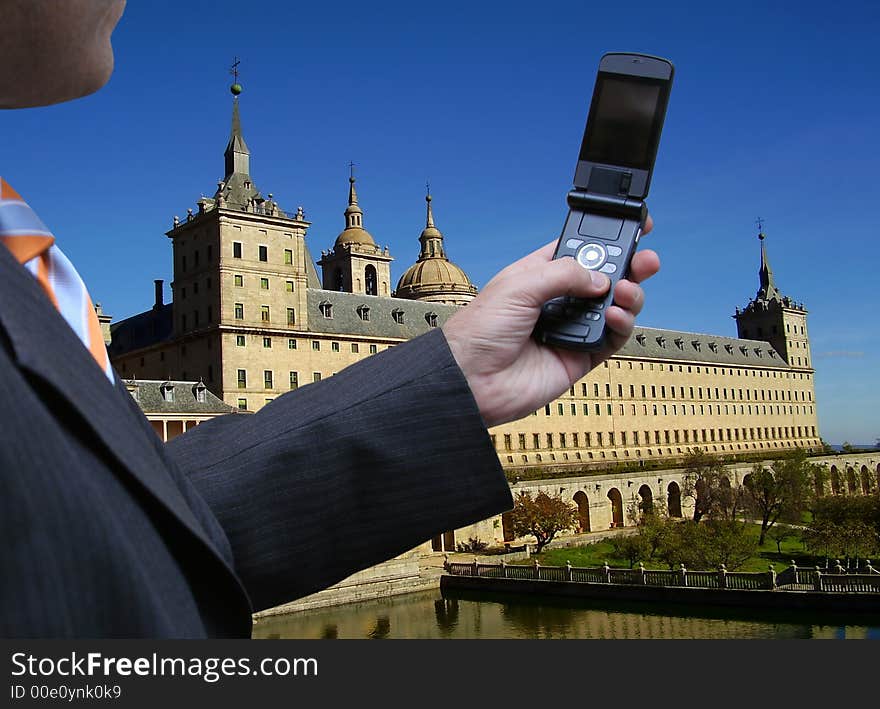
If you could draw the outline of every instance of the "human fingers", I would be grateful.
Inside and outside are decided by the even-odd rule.
[[[616,284],[614,294],[614,305],[630,312],[633,316],[637,316],[641,311],[644,304],[644,291],[640,286],[628,280],[621,280]]]
[[[573,258],[568,257],[534,264],[531,268],[521,270],[512,277],[499,280],[497,287],[503,290],[502,297],[511,297],[530,307],[539,307],[552,298],[569,295],[581,298],[596,298],[606,293],[610,285],[610,280],[603,274],[583,269]]]
[[[548,243],[516,261],[504,269],[501,273],[518,273],[533,268],[538,265],[545,263],[551,260],[558,240],[556,239]]]
[[[636,252],[631,261],[627,279],[634,283],[641,283],[657,273],[660,268],[660,262],[659,257],[653,250],[645,249]]]
[[[642,235],[648,234],[653,228],[653,219],[649,214],[646,219],[645,227],[642,231]]]

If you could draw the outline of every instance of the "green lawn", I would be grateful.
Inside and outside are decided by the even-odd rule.
[[[539,564],[550,566],[564,566],[568,560],[572,566],[585,567],[601,567],[606,561],[610,566],[628,568],[628,561],[614,556],[610,542],[604,540],[582,546],[551,549],[546,549],[539,555],[533,555],[531,559],[517,563],[531,564],[536,558]],[[768,565],[772,562],[777,572],[788,566],[792,560],[801,565],[815,565],[816,559],[807,553],[798,537],[786,539],[781,543],[781,555],[777,550],[776,542],[768,537],[758,553],[736,571],[768,571]],[[645,562],[646,568],[669,568],[658,562]],[[756,539],[760,530],[760,526],[754,525],[754,532]],[[820,562],[824,565],[824,559]]]

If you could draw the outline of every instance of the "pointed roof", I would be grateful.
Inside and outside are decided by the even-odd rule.
[[[239,109],[239,95],[242,89],[238,83],[230,87],[233,97],[232,117],[230,137],[224,152],[225,174],[223,181],[219,184],[215,199],[223,198],[218,206],[226,206],[234,208],[247,208],[253,204],[262,204],[265,200],[254,184],[250,175],[249,166],[250,153],[242,133]]]
[[[759,282],[760,286],[756,298],[758,300],[770,301],[771,300],[782,300],[782,296],[775,284],[772,270],[769,263],[764,242],[766,237],[762,231],[757,235],[760,241],[761,255],[761,263],[759,273]]]
[[[376,243],[370,233],[363,228],[363,210],[359,207],[355,184],[355,180],[352,169],[349,179],[350,183],[348,205],[344,212],[346,223],[345,229],[340,233],[335,242],[334,248],[344,245],[356,244],[375,247]]]

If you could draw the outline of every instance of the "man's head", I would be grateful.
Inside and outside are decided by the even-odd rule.
[[[12,108],[40,106],[71,100],[97,91],[108,81],[113,69],[113,56],[110,37],[125,7],[125,0],[0,0],[0,108]]]

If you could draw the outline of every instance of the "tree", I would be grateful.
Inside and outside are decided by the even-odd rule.
[[[700,448],[696,448],[686,455],[684,464],[685,472],[682,494],[694,500],[694,510],[693,521],[698,522],[704,517],[716,519],[734,519],[742,502],[743,492],[741,486],[731,486],[727,469],[717,457],[710,455]]]
[[[778,524],[767,530],[767,535],[777,544],[777,551],[781,556],[781,543],[787,539],[797,538],[799,536],[799,530],[786,524]]]
[[[853,497],[831,496],[817,501],[813,513],[813,520],[809,528],[805,530],[803,538],[807,548],[816,553],[836,558],[866,557],[880,551],[880,500],[875,496],[863,496]]]
[[[747,493],[745,500],[746,507],[761,518],[761,529],[758,545],[763,545],[768,531],[780,520],[798,523],[814,492],[812,483],[815,478],[813,468],[818,467],[809,462],[806,452],[800,448],[773,463],[770,469],[759,463],[755,463],[750,474],[745,477],[744,486]]]
[[[557,533],[575,527],[578,522],[578,508],[564,499],[558,494],[552,497],[541,491],[533,498],[530,492],[526,491],[517,495],[513,509],[510,513],[511,528],[515,536],[533,535],[537,541],[537,553],[540,553],[547,544],[554,539]]]

